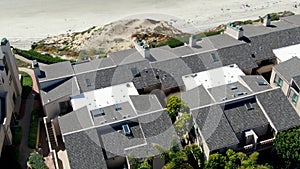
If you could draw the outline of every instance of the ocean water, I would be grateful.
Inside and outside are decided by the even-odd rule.
[[[183,0],[179,1],[171,0],[0,0],[1,11],[0,20],[0,37],[4,36],[17,41],[27,41],[39,39],[68,32],[81,31],[96,25],[103,25],[124,18],[150,18],[167,20],[173,18],[178,18],[183,21],[176,25],[180,29],[188,31],[199,31],[208,29],[222,23],[235,20],[239,20],[245,18],[258,18],[258,16],[266,14],[270,12],[275,12],[287,10],[293,11],[293,5],[297,3],[295,0],[230,0],[192,0]]]

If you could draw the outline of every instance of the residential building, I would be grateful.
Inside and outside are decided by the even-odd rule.
[[[212,153],[230,148],[250,152],[268,147],[277,133],[300,124],[298,115],[278,88],[272,89],[269,83],[263,78],[271,76],[272,68],[277,62],[273,49],[283,48],[292,45],[300,44],[300,17],[296,15],[283,18],[275,22],[270,22],[267,17],[264,25],[246,25],[242,27],[229,24],[225,33],[218,35],[203,38],[197,42],[191,37],[189,45],[173,48],[167,46],[150,49],[139,41],[135,44],[135,48],[111,53],[109,57],[76,63],[64,62],[40,67],[37,62],[32,63],[37,77],[44,109],[46,116],[45,121],[47,130],[52,132],[47,133],[50,149],[55,149],[59,143],[58,139],[64,140],[70,168],[83,168],[87,165],[91,168],[104,167],[112,168],[125,164],[129,154],[138,153],[154,154],[153,145],[161,145],[168,148],[171,146],[162,138],[170,138],[176,134],[164,109],[161,105],[165,105],[165,99],[151,94],[158,90],[164,95],[179,93],[188,104],[192,111],[198,144],[202,146],[207,157]],[[299,79],[295,77],[294,82],[298,84]],[[144,119],[152,120],[144,124]],[[140,157],[147,155],[135,154]]]
[[[7,39],[3,38],[1,41],[0,52],[0,77],[1,75],[0,84],[0,105],[1,109],[0,120],[0,153],[4,145],[8,145],[12,144],[12,135],[11,131],[10,126],[14,124],[16,119],[16,115],[15,112],[19,112],[19,105],[18,105],[20,98],[22,90],[20,79],[18,72],[18,69],[16,65],[16,61],[11,49],[10,45]]]
[[[242,151],[246,153],[250,153],[254,151],[260,151],[272,147],[274,138],[276,134],[287,129],[300,125],[300,120],[299,116],[283,93],[279,88],[272,88],[269,84],[262,76],[253,75],[239,76],[238,81],[220,86],[205,89],[205,85],[201,85],[186,92],[182,93],[182,97],[189,105],[195,129],[195,135],[198,145],[202,148],[207,159],[210,154],[217,152],[225,152],[228,148],[238,151]]]
[[[299,67],[300,63],[300,58],[296,57],[292,57],[292,58],[277,65],[275,65],[272,71],[271,79],[270,80],[271,84],[273,87],[278,86],[282,89],[283,92],[288,98],[299,114],[300,114],[300,109],[299,88],[299,81],[300,71]]]

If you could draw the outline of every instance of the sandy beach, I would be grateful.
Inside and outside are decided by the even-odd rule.
[[[174,23],[174,26],[185,32],[193,32],[206,30],[230,21],[250,19],[257,19],[257,18],[271,12],[278,12],[288,10],[292,12],[296,10],[293,6],[299,2],[292,0],[227,0],[223,1],[199,0],[192,1],[188,0],[175,1],[167,0],[111,0],[109,1],[99,0],[10,0],[0,0],[1,11],[0,20],[1,29],[0,30],[0,37],[7,37],[13,45],[24,49],[29,48],[32,42],[51,36],[69,32],[82,31],[96,25],[103,25],[120,19],[129,18],[146,18],[164,20],[180,20]]]

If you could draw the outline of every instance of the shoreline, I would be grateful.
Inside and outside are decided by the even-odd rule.
[[[58,0],[48,0],[52,2],[40,0],[28,0],[20,3],[15,0],[11,0],[11,2],[7,3],[8,0],[1,0],[0,5],[7,4],[2,11],[13,17],[0,16],[0,24],[3,25],[0,34],[1,37],[6,37],[10,41],[11,45],[23,49],[29,49],[32,42],[38,41],[49,36],[54,36],[71,32],[78,32],[83,31],[93,26],[99,26],[120,20],[134,18],[142,19],[147,18],[156,20],[177,21],[173,22],[173,26],[184,32],[192,33],[206,31],[231,21],[241,20],[258,19],[258,16],[262,16],[272,12],[279,12],[288,11],[295,12],[293,6],[296,1],[290,0],[283,1],[279,0],[269,0],[265,3],[258,0],[246,0],[242,2],[238,2],[234,0],[227,0],[226,2],[216,3],[206,0],[200,0],[193,2],[186,0],[181,2],[177,2],[171,5],[172,1],[168,0],[155,4],[145,0],[140,1],[133,9],[128,8],[139,0],[133,0],[129,2],[123,1],[119,1],[120,9],[114,12],[113,8],[117,2],[108,2],[106,10],[100,11],[97,6],[104,2],[88,2],[80,0],[61,2]],[[79,8],[77,12],[75,7],[83,6],[89,9]],[[20,11],[24,6],[27,7],[25,11]],[[58,4],[52,3],[57,2]]]

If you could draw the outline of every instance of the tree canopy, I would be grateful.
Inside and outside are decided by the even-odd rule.
[[[300,128],[298,127],[279,133],[277,135],[274,142],[277,153],[279,157],[283,159],[283,161],[285,161],[287,165],[296,166],[300,167]]]
[[[244,169],[251,169],[256,168],[263,169],[267,169],[270,167],[267,165],[259,165],[257,161],[258,161],[258,159],[259,153],[257,152],[252,153],[249,157],[245,154],[241,152],[236,152],[230,149],[228,150],[227,151],[225,155],[223,155],[218,153],[212,154],[209,158],[209,160],[205,162],[205,168],[208,169],[217,169],[221,168],[230,169],[237,169],[235,168]]]
[[[169,99],[169,101],[166,107],[167,109],[167,111],[171,119],[174,121],[178,115],[179,111],[181,113],[189,112],[189,108],[186,102],[185,102],[180,98],[176,96],[171,96]]]

